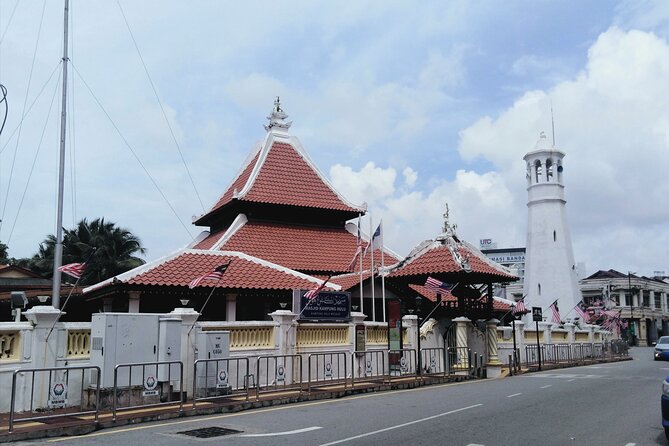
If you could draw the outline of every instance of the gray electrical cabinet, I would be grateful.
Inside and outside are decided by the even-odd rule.
[[[180,318],[160,317],[159,322],[158,353],[158,361],[163,362],[181,361],[181,332],[182,326]],[[177,363],[176,364],[162,365],[158,367],[158,374],[157,378],[159,382],[164,382],[168,381],[173,382],[180,380],[180,367]]]
[[[159,314],[115,313],[101,313],[92,315],[91,332],[91,345],[90,364],[101,368],[101,388],[111,388],[114,384],[114,372],[116,365],[130,363],[154,362],[158,361],[159,331]],[[118,386],[137,385],[143,385],[142,367],[134,367],[131,381],[128,374],[129,368],[120,368],[118,374]]]
[[[196,359],[198,360],[196,372],[197,392],[198,396],[211,396],[212,389],[228,388],[228,377],[230,372],[228,362],[222,360],[230,357],[229,353],[230,335],[229,331],[198,331],[196,337]]]

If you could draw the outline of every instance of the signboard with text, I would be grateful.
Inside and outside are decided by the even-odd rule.
[[[350,292],[326,291],[321,292],[311,300],[304,296],[308,290],[294,290],[293,295],[293,311],[301,315],[297,320],[332,321],[340,321],[345,322],[350,321],[351,305],[351,301]]]

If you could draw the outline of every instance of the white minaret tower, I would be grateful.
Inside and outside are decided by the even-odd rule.
[[[569,228],[566,217],[566,204],[563,177],[563,159],[566,154],[550,144],[543,131],[533,150],[523,156],[527,166],[528,216],[525,270],[523,293],[526,297],[526,306],[542,307],[545,320],[551,321],[552,316],[548,307],[557,300],[562,320],[581,299]],[[530,313],[526,318],[531,322],[532,318]]]

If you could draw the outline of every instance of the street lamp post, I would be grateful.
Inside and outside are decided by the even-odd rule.
[[[633,296],[634,298],[633,290],[631,286],[631,278],[632,272],[628,271],[628,287],[630,294],[630,321],[629,325],[630,337],[631,345],[635,345],[634,335],[635,331],[634,322],[634,307]]]
[[[421,296],[416,296],[415,301],[416,305],[417,325],[417,374],[419,377],[422,373],[422,365],[420,337],[421,319],[420,314],[421,312],[422,300]]]

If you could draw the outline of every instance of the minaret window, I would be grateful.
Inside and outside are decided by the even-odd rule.
[[[556,241],[556,231],[554,230],[553,233],[553,237],[555,243]]]
[[[535,165],[535,182],[538,183],[539,183],[541,175],[542,175],[542,166],[540,160],[536,160]]]
[[[546,162],[546,166],[547,176],[546,181],[550,181],[553,176],[553,165],[551,160],[547,158]]]
[[[539,282],[538,287],[538,295],[541,296],[541,285]]]

